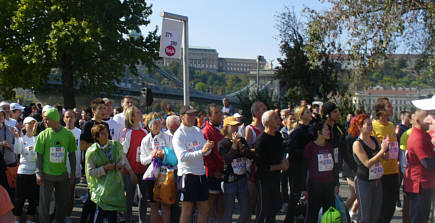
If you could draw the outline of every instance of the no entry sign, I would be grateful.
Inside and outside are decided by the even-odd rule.
[[[169,19],[164,18],[162,24],[162,30],[160,42],[160,51],[159,53],[160,57],[175,58],[180,59],[181,57],[181,49],[182,31],[182,27],[183,23],[175,20]]]

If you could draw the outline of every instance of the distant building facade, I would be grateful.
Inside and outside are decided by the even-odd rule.
[[[200,47],[193,47],[189,49],[189,62],[190,66],[201,70],[205,70],[213,72],[236,73],[243,74],[241,73],[249,74],[250,71],[257,69],[257,59],[227,58],[220,58],[216,49]],[[167,66],[174,62],[183,62],[179,59],[169,58],[164,58],[157,61],[156,64],[159,66]],[[259,69],[264,69],[266,65],[266,59],[262,58],[259,63]]]
[[[434,93],[435,89],[420,89],[414,88],[392,87],[387,87],[378,86],[372,87],[364,91],[360,92],[355,92],[352,98],[353,104],[358,108],[362,109],[366,112],[372,114],[374,111],[374,106],[378,98],[383,97],[388,98],[393,107],[394,112],[397,116],[402,111],[410,111],[415,109],[411,103],[412,100],[418,99],[424,97]]]

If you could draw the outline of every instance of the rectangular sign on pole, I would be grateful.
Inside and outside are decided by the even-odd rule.
[[[183,24],[182,22],[170,19],[163,18],[162,27],[162,31],[160,41],[160,51],[159,53],[160,57],[173,58],[181,59],[181,48],[182,34]]]

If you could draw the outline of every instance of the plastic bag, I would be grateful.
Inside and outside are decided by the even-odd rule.
[[[321,219],[321,223],[341,223],[341,215],[339,211],[333,207],[330,207],[323,215]]]
[[[14,167],[7,167],[6,173],[8,184],[10,188],[16,188],[17,176],[18,165]]]
[[[174,204],[176,201],[176,191],[174,173],[174,169],[170,169],[163,167],[162,167],[159,175],[154,185],[153,192],[153,197],[154,201],[159,202],[166,204]]]
[[[168,147],[163,147],[163,149],[165,156],[162,164],[166,166],[177,166],[178,162],[176,155],[173,149]]]
[[[160,171],[161,164],[157,158],[153,158],[150,165],[148,167],[145,173],[144,174],[142,179],[145,180],[152,180],[152,181],[156,180],[158,175],[159,175]]]

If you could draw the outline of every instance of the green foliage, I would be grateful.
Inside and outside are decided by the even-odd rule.
[[[278,108],[278,101],[271,100],[272,96],[271,92],[269,92],[267,88],[263,90],[258,92],[258,93],[254,91],[252,92],[247,91],[237,95],[237,98],[239,102],[239,106],[238,108],[242,110],[242,117],[243,115],[242,122],[246,124],[247,124],[252,122],[252,118],[251,107],[254,102],[259,101],[263,102],[266,105],[267,109],[273,109]]]
[[[435,30],[435,9],[433,1],[378,1],[374,0],[362,1],[328,0],[330,6],[327,10],[317,11],[305,8],[305,11],[309,17],[310,25],[315,32],[308,32],[309,37],[307,43],[317,49],[324,48],[332,54],[346,55],[346,59],[353,62],[351,89],[356,89],[364,85],[367,73],[369,73],[390,54],[396,53],[398,49],[420,55],[422,59],[428,61],[426,70],[433,74],[435,70],[434,42]],[[324,58],[317,57],[316,50],[307,52],[311,64],[316,64]]]
[[[320,32],[309,27],[307,31],[303,29],[303,25],[297,19],[294,12],[286,8],[285,11],[279,14],[277,28],[279,32],[279,38],[281,43],[280,47],[284,58],[278,59],[280,66],[277,71],[281,86],[285,92],[284,100],[292,104],[297,104],[300,100],[305,99],[310,103],[316,98],[325,102],[330,96],[339,94],[344,89],[337,78],[338,66],[331,58],[324,49],[318,49],[314,46],[306,43],[308,37],[313,38],[320,38],[320,35],[313,37],[316,32]],[[315,64],[309,64],[308,52],[316,53],[316,57],[321,59]],[[312,33],[309,36],[306,32]]]
[[[419,64],[417,59],[414,66],[409,63],[413,63],[412,58],[408,60],[406,56],[402,56],[398,58],[389,58],[378,64],[374,67],[373,71],[368,76],[368,78],[365,83],[365,86],[373,86],[378,85],[385,86],[408,87],[419,87],[424,88],[431,87],[435,87],[435,74],[430,72],[426,69],[419,69]]]
[[[132,0],[128,1],[114,0],[47,1],[39,0],[24,0],[16,1],[0,0],[0,9],[6,7],[5,13],[0,13],[0,32],[4,34],[0,36],[0,77],[1,95],[9,96],[7,91],[12,88],[17,87],[29,88],[29,86],[37,88],[43,85],[47,79],[50,68],[58,68],[62,73],[63,90],[65,106],[70,107],[75,106],[74,87],[79,85],[82,92],[88,89],[94,92],[116,90],[115,83],[119,82],[127,67],[133,74],[137,74],[136,65],[141,63],[150,69],[155,66],[153,61],[158,59],[158,51],[159,39],[156,33],[157,29],[147,34],[145,38],[141,35],[134,38],[127,38],[130,31],[140,32],[139,27],[148,25],[150,21],[146,18],[151,14],[151,6],[148,6],[144,0]],[[13,73],[13,78],[8,77]]]

